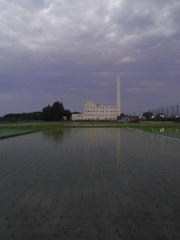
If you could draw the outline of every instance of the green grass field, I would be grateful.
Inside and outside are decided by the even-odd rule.
[[[131,123],[123,123],[104,121],[87,121],[75,122],[71,121],[57,122],[51,122],[33,121],[27,121],[23,122],[18,122],[10,123],[12,122],[2,123],[0,124],[0,128],[9,127],[27,127],[38,128],[39,130],[42,129],[58,127],[180,127],[180,123],[166,122],[151,122]]]

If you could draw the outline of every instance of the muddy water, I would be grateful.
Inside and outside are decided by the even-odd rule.
[[[51,130],[7,139],[0,140],[0,213],[0,239],[15,239],[20,240],[41,239],[45,240],[56,239],[132,239],[179,239],[180,233],[180,211],[179,207],[180,189],[180,161],[179,140],[168,138],[154,134],[127,129],[109,128],[71,128]]]

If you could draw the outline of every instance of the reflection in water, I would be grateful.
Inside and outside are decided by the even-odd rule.
[[[157,133],[159,132],[159,134],[170,137],[180,139],[180,135],[179,130],[178,128],[162,128],[158,129],[154,132]]]
[[[84,128],[83,131],[83,141],[89,144],[90,144],[91,148],[93,152],[102,152],[100,157],[104,159],[108,158],[108,155],[106,154],[104,154],[104,145],[106,145],[106,149],[108,152],[108,148],[109,150],[108,154],[110,154],[111,156],[116,162],[117,167],[121,166],[120,165],[121,159],[121,149],[122,151],[121,144],[121,129],[110,129],[104,128],[106,129],[98,128]],[[103,148],[103,152],[102,150]]]
[[[164,128],[160,128],[159,132],[160,130],[160,134],[162,132],[163,133],[164,132]]]
[[[0,148],[1,185],[0,208],[1,235],[6,239],[44,239],[48,240],[65,239],[130,239],[134,240],[139,239],[153,240],[161,239],[179,239],[179,202],[180,190],[179,186],[180,178],[180,160],[179,141],[129,129],[109,128],[79,128],[65,129],[57,128],[52,130],[26,135],[16,138],[11,138],[1,141]],[[166,145],[161,147],[161,137]]]
[[[14,127],[4,128],[0,127],[0,138],[2,138],[13,135],[18,135],[20,134],[32,132],[37,130],[36,128],[30,127]]]
[[[83,128],[84,139],[88,139],[95,140],[95,138],[93,138],[94,134],[96,134],[97,136],[98,132],[98,128],[95,128],[95,132],[94,130],[93,132],[92,129],[94,129],[94,128]]]
[[[143,127],[139,129],[141,130],[157,134],[164,136],[170,137],[173,138],[180,139],[180,129],[179,127],[175,128],[177,127],[169,127],[159,128],[160,127],[147,128],[149,127],[143,128]]]
[[[121,156],[120,152],[121,150],[121,141],[120,143],[121,135],[121,129],[117,128],[110,128],[112,129],[104,128],[106,129],[100,128],[83,128],[83,138],[84,144],[88,144],[91,149],[91,154],[95,155],[95,154],[99,156],[99,159],[103,159],[104,162],[108,159],[109,155],[111,159],[115,161],[115,165],[116,164],[118,168],[120,166]]]
[[[117,132],[116,130],[116,155],[117,167],[121,166],[120,165],[120,147],[121,149],[120,142],[121,131],[119,128]]]
[[[70,128],[54,128],[56,129],[52,129],[44,131],[43,130],[43,135],[44,139],[51,140],[52,140],[56,143],[58,143],[62,142],[65,134],[67,135],[71,130]]]

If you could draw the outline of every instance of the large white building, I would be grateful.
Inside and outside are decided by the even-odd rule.
[[[86,101],[84,104],[84,113],[82,114],[72,114],[72,120],[76,121],[81,120],[116,120],[119,115],[120,117],[120,76],[117,76],[117,106],[102,106],[98,104],[94,101]]]

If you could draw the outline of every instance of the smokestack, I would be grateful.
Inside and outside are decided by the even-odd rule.
[[[120,116],[120,75],[117,75],[117,116]]]

